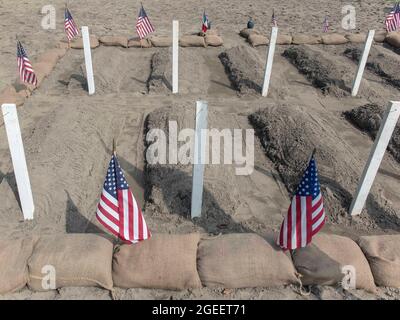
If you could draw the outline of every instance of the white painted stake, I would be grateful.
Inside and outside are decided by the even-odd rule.
[[[400,101],[391,101],[384,115],[380,129],[377,135],[361,178],[354,198],[350,208],[350,215],[359,215],[363,208],[375,178],[389,142],[400,115]]]
[[[90,42],[89,31],[87,26],[83,26],[82,29],[82,35],[84,50],[85,63],[87,78],[89,96],[95,93],[95,86],[93,72],[92,60]]]
[[[175,20],[173,22],[173,35],[172,52],[173,56],[172,61],[172,92],[174,93],[178,93],[178,62],[179,42],[179,21]]]
[[[15,104],[2,104],[2,110],[7,137],[13,165],[14,173],[17,184],[18,192],[23,214],[25,220],[29,220],[33,219],[34,207],[30,181],[26,163],[26,161],[20,129],[17,112]]]
[[[206,153],[206,147],[207,133],[205,129],[207,128],[207,119],[208,105],[206,101],[196,101],[196,118],[195,141],[193,173],[192,195],[191,212],[191,216],[192,218],[201,216],[202,206],[203,189],[204,169],[204,165]]]
[[[272,27],[271,35],[269,44],[267,61],[265,70],[264,81],[262,91],[262,96],[266,97],[268,94],[269,87],[272,69],[274,55],[276,43],[277,36],[278,32],[278,28],[276,27]]]
[[[369,30],[366,41],[364,47],[363,53],[361,59],[360,59],[357,71],[356,76],[353,82],[352,93],[350,94],[354,97],[357,96],[358,92],[360,86],[364,71],[368,58],[371,46],[374,38],[375,30]]]

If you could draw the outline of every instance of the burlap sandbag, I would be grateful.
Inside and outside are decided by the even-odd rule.
[[[77,38],[70,43],[70,47],[74,49],[83,49],[83,39],[81,38]],[[92,49],[97,48],[100,44],[96,36],[91,34],[89,39],[90,41],[90,46]]]
[[[243,29],[242,29],[239,34],[243,37],[247,39],[251,34],[260,34],[259,32],[254,29],[250,29],[247,28]]]
[[[315,35],[298,34],[294,34],[292,37],[292,43],[297,45],[302,44],[318,44],[322,43],[322,39],[321,36]]]
[[[16,291],[24,287],[28,281],[28,271],[27,262],[33,250],[33,239],[20,239],[16,240],[0,240],[0,294]]]
[[[37,291],[47,291],[42,285],[42,280],[47,274],[41,272],[45,266],[53,266],[55,269],[56,288],[76,286],[89,287],[98,286],[107,289],[112,289],[113,285],[112,278],[112,264],[113,246],[112,242],[99,235],[91,234],[64,234],[66,235],[45,236],[41,237],[36,244],[32,255],[28,262],[29,272],[29,287]]]
[[[269,44],[269,40],[266,36],[255,34],[251,34],[247,39],[248,42],[254,47],[260,46],[263,45],[267,45]]]
[[[99,42],[106,46],[120,46],[125,48],[128,47],[128,38],[123,36],[103,36],[99,38]]]
[[[385,31],[379,30],[381,31],[376,31],[374,37],[374,41],[379,43],[383,43],[384,42],[387,35],[387,31]]]
[[[346,38],[349,42],[354,43],[365,43],[367,35],[364,33],[355,33],[353,34],[349,34],[345,35]]]
[[[331,33],[333,34],[325,34],[321,36],[322,42],[323,44],[328,45],[338,45],[347,43],[349,40],[343,35],[335,33]]]
[[[207,34],[205,37],[205,42],[207,46],[211,46],[216,47],[221,46],[223,45],[223,41],[221,37],[216,35]]]
[[[24,95],[20,94],[17,93],[14,87],[9,85],[0,93],[0,106],[3,104],[16,104],[16,106],[20,106],[24,104],[25,100],[25,99]]]
[[[152,44],[150,40],[146,38],[144,39],[130,39],[128,42],[128,48],[132,47],[139,48],[151,48],[152,46]]]
[[[292,43],[292,37],[291,35],[279,34],[278,32],[277,41],[276,39],[276,44],[281,45],[288,45]]]
[[[255,234],[228,234],[213,238],[201,240],[198,249],[198,272],[203,285],[210,287],[239,288],[262,287],[273,287],[298,282],[291,259],[281,250],[275,245],[275,236],[271,234],[266,240]]]
[[[201,284],[196,266],[196,254],[200,235],[195,233],[182,235],[162,234],[156,234],[149,239],[133,245],[123,245],[117,248],[113,260],[113,278],[115,286],[123,288],[153,288],[179,290],[190,288],[200,288]]]
[[[180,46],[185,47],[206,47],[206,45],[204,37],[195,35],[185,35],[181,37],[179,41]]]
[[[400,32],[389,32],[386,37],[385,39],[385,43],[386,42],[393,46],[393,47],[400,48]]]
[[[201,36],[205,37],[206,35],[215,36],[219,36],[219,34],[218,30],[214,29],[209,29],[211,30],[207,30],[206,32],[201,31],[197,34],[200,36]]]
[[[358,245],[351,239],[343,236],[323,234],[317,234],[313,239],[311,244],[304,248],[295,250],[292,255],[294,264],[298,272],[302,275],[301,280],[304,285],[339,285],[345,275],[342,271],[342,268],[347,265],[354,266],[356,273],[356,288],[363,289],[373,292],[376,290],[373,277],[368,262]]]
[[[168,47],[172,46],[172,38],[167,36],[154,36],[150,38],[150,40],[152,44],[152,46],[157,47]]]
[[[380,286],[396,287],[400,289],[400,235],[382,235],[380,236],[368,236],[360,237],[358,242],[370,265],[374,278],[376,284]]]

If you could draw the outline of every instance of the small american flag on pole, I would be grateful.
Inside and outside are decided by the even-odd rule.
[[[97,209],[96,217],[102,225],[112,233],[126,242],[133,243],[144,240],[149,239],[151,235],[143,216],[141,209],[135,199],[126,180],[118,161],[116,154],[114,153],[109,164],[108,171],[103,185],[103,189]]]
[[[65,7],[65,16],[64,27],[68,40],[69,41],[70,41],[79,34],[79,31],[77,26],[73,19],[71,14],[67,7]]]
[[[30,61],[28,58],[27,54],[20,41],[18,39],[17,44],[17,62],[20,79],[23,83],[31,84],[35,86],[37,85],[37,78]]]
[[[325,16],[323,24],[323,32],[326,33],[329,31],[329,24],[327,16]]]
[[[143,5],[142,4],[139,14],[136,24],[136,30],[138,34],[140,39],[144,38],[149,34],[155,31],[144,9]]]
[[[397,2],[394,7],[387,16],[385,22],[387,31],[389,32],[396,31],[400,26],[400,3],[398,2]]]
[[[279,246],[286,250],[293,250],[299,248],[304,247],[311,242],[312,238],[325,224],[325,214],[322,195],[318,176],[318,172],[315,159],[313,154],[296,192],[289,207],[287,215],[283,222],[277,242]]]
[[[277,20],[275,15],[275,11],[273,9],[272,20],[271,18],[271,23],[273,27],[277,27]]]

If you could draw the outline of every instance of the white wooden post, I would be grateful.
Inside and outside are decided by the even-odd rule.
[[[196,101],[196,113],[195,144],[194,154],[193,177],[192,192],[191,215],[192,218],[201,216],[202,206],[203,191],[204,169],[205,162],[206,148],[207,133],[205,129],[207,129],[207,119],[208,105],[206,101]]]
[[[82,29],[82,35],[84,50],[85,63],[87,78],[89,96],[95,93],[95,88],[93,72],[92,60],[91,51],[90,40],[89,31],[87,26],[83,26]]]
[[[174,93],[178,93],[178,63],[179,43],[179,21],[175,20],[173,22],[173,34],[172,53],[173,57],[172,58],[172,92]]]
[[[365,43],[363,52],[360,60],[355,78],[353,82],[352,92],[351,94],[353,97],[357,95],[360,86],[364,71],[368,58],[371,46],[374,38],[375,30],[369,30],[368,35]]]
[[[378,133],[368,159],[361,178],[354,198],[351,205],[350,210],[350,215],[359,215],[363,208],[375,178],[389,142],[400,115],[400,101],[391,101],[385,113]]]
[[[262,91],[262,96],[266,97],[268,94],[269,87],[272,69],[274,55],[277,37],[278,31],[278,27],[272,27],[272,30],[269,44],[267,61],[265,70],[264,81]]]
[[[25,220],[29,220],[33,219],[34,207],[30,181],[26,161],[20,129],[17,112],[15,104],[2,104],[2,110],[7,137],[12,160],[15,178],[16,179],[19,197],[23,214]]]

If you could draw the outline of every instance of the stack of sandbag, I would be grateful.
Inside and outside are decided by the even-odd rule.
[[[151,48],[152,46],[152,44],[150,40],[146,38],[145,39],[133,38],[135,39],[130,39],[128,42],[128,48],[134,47],[137,48]]]
[[[172,38],[168,36],[152,36],[150,39],[150,41],[153,47],[168,47],[172,46]]]
[[[400,32],[390,32],[386,35],[385,39],[385,42],[389,43],[392,46],[396,48],[400,48]]]
[[[197,249],[200,238],[200,234],[186,234],[182,235],[162,234],[156,234],[149,239],[133,245],[123,245],[117,248],[113,260],[113,278],[115,286],[123,288],[155,288],[177,290],[181,290],[191,288],[200,288],[201,284],[197,270],[196,263],[197,255]]]
[[[204,37],[206,45],[207,46],[211,46],[216,47],[221,46],[223,45],[223,41],[219,34],[217,30],[213,29],[212,30],[208,30],[205,32],[201,31],[198,35]]]
[[[204,37],[197,35],[184,35],[179,39],[179,43],[181,47],[206,47],[207,45],[205,41],[205,37]]]
[[[64,234],[66,235],[43,236],[37,241],[32,254],[28,261],[29,275],[29,280],[28,284],[30,288],[36,291],[45,291],[62,287],[91,287],[96,286],[111,290],[113,286],[112,275],[112,267],[113,245],[111,241],[100,235],[90,234]],[[55,288],[50,287],[51,282],[52,270],[55,270]]]
[[[345,36],[348,41],[352,43],[365,43],[367,35],[364,33],[353,33],[349,34],[346,34]]]
[[[322,43],[322,39],[321,36],[317,35],[298,34],[293,34],[292,37],[292,43],[297,45],[304,44],[320,44]]]
[[[335,33],[326,33],[328,34],[324,34],[321,36],[322,42],[323,44],[328,45],[338,45],[347,43],[349,40],[343,35]]]
[[[376,288],[374,283],[374,279],[368,262],[360,248],[354,241],[346,237],[335,235],[319,234],[313,237],[313,241],[307,247],[295,250],[292,255],[294,264],[297,270],[302,275],[301,280],[304,285],[340,285],[345,276],[345,271],[350,270],[348,266],[355,269],[356,288],[372,292],[375,292]]]
[[[201,282],[208,287],[240,288],[261,287],[271,287],[297,283],[298,281],[291,259],[281,250],[275,244],[275,236],[271,234],[265,239],[255,234],[226,234],[228,235],[217,236],[213,238],[205,238],[200,241],[197,256],[197,266]]]
[[[128,38],[123,36],[103,36],[99,38],[99,42],[104,45],[107,46],[120,46],[126,48],[128,47]]]
[[[366,257],[370,265],[375,282],[379,286],[384,286],[400,288],[400,235],[381,235],[379,236],[368,236],[360,237],[358,243]]]
[[[380,31],[376,31],[374,37],[374,41],[379,43],[383,43],[384,42],[387,35],[387,31],[383,30],[378,30]]]
[[[70,47],[74,49],[83,49],[83,40],[80,36],[80,38],[77,38],[70,43]],[[100,44],[98,38],[94,35],[90,35],[89,38],[90,42],[90,46],[92,49],[97,48]]]
[[[246,29],[242,29],[239,34],[241,34],[239,35],[247,39],[248,39],[249,36],[253,34],[259,34],[257,35],[261,34],[257,31],[258,30],[252,29],[244,28]]]
[[[27,262],[33,251],[34,240],[31,238],[26,239],[12,240],[0,240],[0,294],[3,294],[16,291],[26,286],[28,279],[28,271]]]

